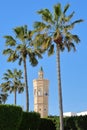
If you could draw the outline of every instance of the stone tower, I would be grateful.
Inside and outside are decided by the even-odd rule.
[[[49,80],[45,79],[44,80],[44,75],[43,68],[41,67],[38,73],[38,79],[34,79],[33,81],[34,91],[34,111],[39,112],[42,118],[45,117],[49,116],[48,115],[48,90]]]

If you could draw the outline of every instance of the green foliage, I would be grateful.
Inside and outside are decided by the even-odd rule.
[[[58,20],[58,19],[61,14],[61,4],[59,3],[55,5],[54,6],[54,20]]]
[[[0,130],[59,130],[60,128],[59,117],[57,116],[50,116],[47,118],[40,118],[40,114],[35,112],[23,112],[21,107],[17,106],[9,105],[0,105]],[[82,116],[66,117],[64,119],[64,130],[86,130],[87,128],[87,114],[86,116]]]
[[[77,130],[77,129],[75,121],[76,117],[68,117],[64,118],[64,129],[66,130],[70,129],[68,130]]]
[[[40,123],[39,130],[56,130],[56,128],[54,122],[50,119],[41,118],[40,121]]]
[[[64,130],[86,130],[87,128],[87,116],[75,116],[73,117],[68,117],[64,118]]]
[[[87,115],[83,116],[79,116],[67,117],[63,118],[64,122],[64,130],[86,130],[87,128]],[[57,116],[49,116],[49,120],[50,118],[54,123],[56,127],[56,130],[60,130],[60,124],[59,117]]]
[[[87,128],[87,115],[83,116],[80,116],[75,119],[76,127],[77,125],[77,130],[86,130]]]
[[[23,115],[21,124],[19,130],[37,130],[39,126],[40,121],[40,117],[39,113],[33,112],[23,112]]]
[[[18,106],[8,105],[0,105],[0,130],[18,130],[19,127],[22,119],[22,108]]]
[[[23,115],[21,124],[19,130],[56,130],[55,124],[52,119],[48,118],[49,119],[41,118],[40,117],[39,113],[33,112],[23,112]]]
[[[56,129],[57,130],[59,130],[60,129],[60,125],[59,121],[60,123],[59,116],[49,116],[48,118],[52,120],[55,125]]]

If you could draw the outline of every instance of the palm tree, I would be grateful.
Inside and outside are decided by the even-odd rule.
[[[22,71],[21,70],[17,71],[17,69],[14,69],[12,72],[9,68],[6,73],[4,73],[3,77],[4,81],[5,82],[1,84],[2,90],[4,92],[8,92],[9,90],[10,93],[14,92],[14,104],[16,105],[17,92],[18,90],[18,94],[19,93],[23,92],[25,84],[24,86],[24,82],[23,84],[21,80],[23,79],[22,75]]]
[[[36,35],[35,39],[36,47],[39,46],[45,51],[47,50],[49,56],[53,54],[54,52],[54,45],[56,45],[57,64],[58,76],[58,87],[59,103],[60,119],[60,130],[64,130],[63,123],[63,113],[62,96],[61,80],[60,59],[60,52],[65,50],[66,47],[69,52],[73,47],[74,51],[76,50],[74,42],[75,43],[79,43],[80,41],[78,35],[70,33],[72,32],[70,31],[74,28],[75,24],[79,23],[83,21],[82,19],[77,20],[73,22],[71,22],[71,18],[73,17],[74,13],[74,12],[67,16],[66,13],[70,6],[69,4],[65,5],[64,9],[62,11],[61,4],[59,3],[55,5],[54,4],[53,13],[51,13],[49,9],[42,9],[37,12],[37,13],[41,15],[42,21],[37,21],[34,23],[34,27],[36,31]]]
[[[8,62],[12,62],[11,61],[13,62],[17,60],[19,60],[19,64],[20,66],[22,62],[23,63],[24,69],[25,86],[26,96],[26,111],[29,111],[29,94],[28,89],[29,89],[28,85],[27,74],[27,70],[26,59],[29,58],[29,62],[30,62],[32,66],[36,66],[38,64],[37,55],[39,58],[43,58],[42,57],[40,53],[40,49],[38,48],[39,49],[34,49],[33,46],[32,40],[34,32],[29,30],[29,32],[27,26],[25,25],[26,26],[17,27],[13,29],[14,32],[16,37],[9,36],[5,36],[3,37],[7,40],[6,41],[5,43],[7,48],[3,51],[3,54],[8,55]]]

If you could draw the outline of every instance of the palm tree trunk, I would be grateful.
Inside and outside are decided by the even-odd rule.
[[[58,73],[58,90],[59,100],[59,104],[60,118],[60,130],[64,130],[63,119],[63,111],[62,98],[62,93],[61,80],[61,76],[60,63],[60,49],[57,43],[56,48],[56,53],[57,57],[56,55],[57,61],[57,67],[58,71],[57,69]]]
[[[24,60],[24,72],[25,84],[26,97],[26,111],[29,111],[29,96],[28,87],[27,74],[26,61],[25,57]]]
[[[17,97],[16,92],[16,88],[14,91],[14,103],[16,106],[16,95]]]
[[[16,90],[16,83],[15,85],[16,76],[14,79],[14,91],[13,89],[14,95],[14,105],[16,105],[16,97],[17,99]]]

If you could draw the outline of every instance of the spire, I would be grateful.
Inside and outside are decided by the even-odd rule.
[[[40,71],[44,72],[43,71],[43,69],[41,65]]]
[[[39,79],[43,79],[43,73],[44,75],[42,65],[38,73],[38,77]]]

